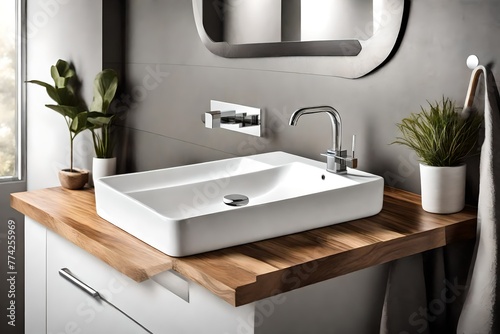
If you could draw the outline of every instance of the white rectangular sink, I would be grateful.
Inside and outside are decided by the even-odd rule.
[[[151,171],[105,177],[95,181],[96,206],[98,215],[150,245],[171,256],[185,256],[312,229],[374,215],[381,211],[383,200],[383,179],[378,176],[349,168],[347,175],[339,175],[326,172],[324,163],[281,152],[263,154]],[[247,199],[228,205],[227,195],[240,195]]]

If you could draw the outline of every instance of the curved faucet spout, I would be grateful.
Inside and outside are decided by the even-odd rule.
[[[328,106],[318,106],[316,107],[310,107],[302,108],[297,110],[291,115],[289,123],[290,125],[295,126],[298,124],[298,121],[301,116],[307,114],[323,113],[327,113],[331,120],[333,134],[332,135],[332,151],[339,152],[341,151],[342,141],[342,126],[341,119],[340,115],[337,110],[332,107]]]

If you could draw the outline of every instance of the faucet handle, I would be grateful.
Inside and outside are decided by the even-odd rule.
[[[346,158],[346,163],[348,167],[353,168],[357,168],[357,165],[358,161],[356,157],[355,159],[356,141],[356,135],[353,135],[352,138],[352,148],[351,146],[352,153],[350,158],[349,156],[347,160]]]
[[[357,168],[357,165],[358,161],[356,157],[355,159],[356,141],[356,135],[353,135],[352,138],[351,152],[351,156],[348,156],[344,158],[346,165],[347,166],[351,168]]]
[[[353,135],[352,138],[352,149],[351,147],[352,152],[351,156],[354,160],[355,155],[355,151],[356,139],[356,135]]]
[[[356,158],[350,157],[345,158],[346,166],[352,168],[356,169],[358,165],[358,159]]]

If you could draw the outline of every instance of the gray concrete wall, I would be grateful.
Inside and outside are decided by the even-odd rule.
[[[190,0],[130,0],[127,21],[126,65],[129,94],[121,98],[132,108],[126,116],[127,136],[123,139],[121,157],[121,171],[145,170],[261,152],[281,150],[320,160],[320,155],[330,144],[331,128],[325,115],[305,117],[298,127],[289,127],[286,122],[293,111],[301,107],[326,104],[334,106],[342,115],[344,128],[343,139],[348,149],[352,133],[357,135],[357,151],[360,169],[384,176],[388,184],[415,192],[420,192],[418,165],[414,155],[405,148],[389,144],[397,135],[396,123],[430,101],[437,100],[446,95],[463,105],[471,71],[464,64],[468,55],[477,54],[483,63],[496,62],[500,56],[500,44],[496,43],[500,30],[500,3],[496,1],[445,1],[422,0],[409,2],[410,10],[406,31],[399,49],[385,66],[362,78],[353,80],[327,76],[293,73],[281,68],[274,70],[259,70],[281,60],[257,59],[226,59],[213,55],[204,47],[197,35]],[[257,140],[236,133],[205,129],[200,121],[200,114],[209,108],[210,98],[265,108],[267,133],[265,137]],[[475,199],[475,182],[477,167],[472,163],[469,174],[469,198]],[[500,70],[494,67],[494,74],[500,77]],[[309,58],[312,65],[315,57]]]

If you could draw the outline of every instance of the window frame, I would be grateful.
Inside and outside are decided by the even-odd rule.
[[[16,14],[16,27],[15,31],[16,45],[16,107],[16,142],[15,175],[9,176],[0,176],[0,183],[17,182],[26,182],[27,151],[26,138],[27,140],[26,94],[26,46],[27,38],[26,32],[27,26],[26,22],[27,18],[26,11],[26,0],[15,0]]]

